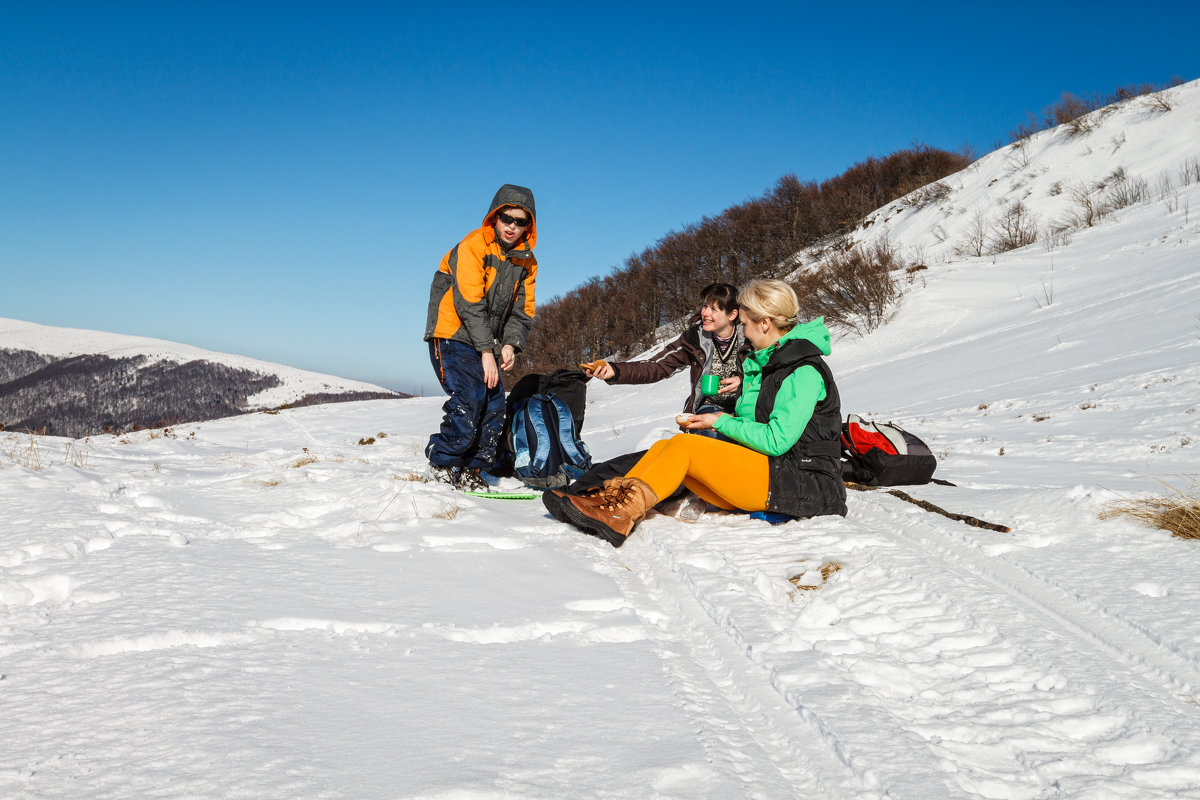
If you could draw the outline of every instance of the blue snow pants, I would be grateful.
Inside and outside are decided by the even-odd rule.
[[[429,341],[430,359],[443,390],[449,397],[443,407],[444,417],[439,431],[430,437],[425,452],[430,463],[436,466],[458,466],[489,471],[494,467],[497,447],[503,431],[506,409],[502,377],[492,389],[488,389],[484,381],[481,355],[473,346],[457,341],[434,338]]]

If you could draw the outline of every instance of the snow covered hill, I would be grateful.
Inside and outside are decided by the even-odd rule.
[[[218,353],[167,341],[100,332],[46,326],[0,318],[0,425],[11,430],[42,429],[53,434],[81,437],[109,428],[153,427],[221,417],[290,404],[405,396],[373,385],[229,354]]]
[[[441,398],[348,403],[286,410],[89,440],[0,434],[0,797],[511,798],[903,798],[907,799],[1200,798],[1200,543],[1099,514],[1112,499],[1184,485],[1195,476],[1200,435],[1200,230],[1200,182],[1175,180],[1170,190],[1024,248],[978,257],[955,256],[952,244],[970,226],[974,203],[883,209],[893,242],[927,255],[893,320],[865,337],[836,339],[831,360],[847,410],[901,422],[933,445],[946,486],[909,487],[911,495],[1012,528],[1011,534],[968,527],[881,492],[850,493],[849,515],[770,526],[739,515],[709,514],[693,525],[651,516],[619,551],[554,521],[537,502],[474,499],[419,480],[424,442],[439,422]],[[1032,176],[1005,175],[1003,150],[948,181],[956,198],[979,198],[987,218],[1019,196],[1044,220],[1070,209],[1050,188],[1148,162],[1121,161],[1154,125],[1153,149],[1174,152],[1148,168],[1175,176],[1189,161],[1200,108],[1194,84],[1178,88],[1170,112],[1110,111],[1089,135],[1125,141],[1103,164],[1053,130],[1030,142]],[[584,437],[599,459],[640,448],[671,433],[685,374],[659,385],[620,387],[591,383]]]
[[[847,238],[852,245],[889,241],[901,255],[916,266],[963,261],[970,256],[986,256],[1012,249],[1021,242],[1051,250],[1069,243],[1077,231],[1103,224],[1123,208],[1156,201],[1172,213],[1181,209],[1187,217],[1187,187],[1200,181],[1200,80],[1103,107],[1068,124],[1045,130],[982,157],[967,168],[893,202],[870,215]],[[800,254],[801,269],[811,268],[822,259],[820,247]]]

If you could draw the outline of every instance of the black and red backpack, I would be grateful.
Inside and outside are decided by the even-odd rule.
[[[844,424],[841,438],[843,480],[871,486],[917,485],[930,483],[937,464],[936,458],[926,443],[916,436],[892,423],[878,423],[869,421],[851,413]]]

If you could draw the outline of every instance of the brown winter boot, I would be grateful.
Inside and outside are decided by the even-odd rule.
[[[567,496],[561,508],[568,521],[585,532],[603,539],[616,547],[620,547],[637,524],[658,501],[658,497],[647,483],[637,478],[621,477],[606,481],[603,488],[598,493],[581,496]]]

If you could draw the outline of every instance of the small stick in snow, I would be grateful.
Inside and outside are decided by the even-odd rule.
[[[1010,533],[1012,528],[1005,526],[987,522],[972,516],[947,511],[927,501],[917,499],[900,490],[888,490],[886,493],[916,505],[928,511],[934,512],[953,520],[960,521],[973,526],[1004,533]],[[873,491],[880,487],[873,487],[847,481],[845,484],[847,488],[859,491]]]

